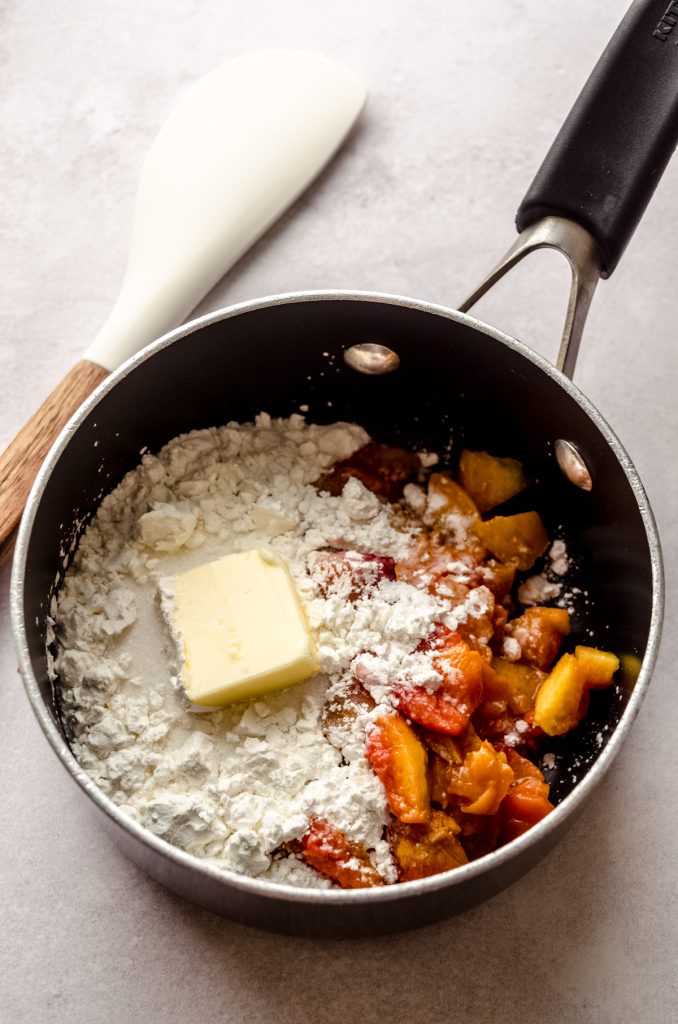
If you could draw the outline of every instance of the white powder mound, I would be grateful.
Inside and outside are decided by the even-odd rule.
[[[54,665],[60,681],[63,712],[76,757],[98,785],[134,819],[160,837],[220,867],[289,884],[326,887],[329,883],[294,855],[280,854],[280,845],[300,839],[313,816],[325,818],[370,850],[375,865],[389,882],[397,880],[383,829],[388,819],[384,788],[363,756],[365,731],[376,712],[359,709],[340,746],[332,744],[323,730],[322,712],[328,690],[350,679],[364,651],[371,651],[368,674],[379,710],[389,706],[388,679],[436,686],[430,655],[412,653],[436,620],[453,625],[486,609],[485,587],[470,593],[465,606],[453,613],[449,603],[401,582],[379,578],[357,599],[322,590],[313,574],[314,559],[327,547],[401,559],[412,544],[407,528],[394,526],[391,510],[353,478],[339,497],[317,492],[311,483],[370,439],[360,427],[351,424],[307,425],[300,415],[277,421],[262,413],[254,423],[196,431],[173,440],[157,455],[148,454],[104,501],[83,536],[53,610],[58,653]],[[172,666],[156,594],[160,580],[218,556],[268,545],[287,561],[309,612],[321,655],[322,673],[302,684],[262,699],[196,715],[172,685]]]
[[[503,657],[510,661],[519,661],[522,656],[522,650],[519,641],[513,637],[507,636],[503,639],[502,654]]]
[[[548,554],[550,565],[550,572],[558,576],[562,576],[566,574],[570,566],[570,561],[565,542],[561,538],[554,541],[549,550]]]
[[[530,577],[521,584],[518,591],[518,599],[523,606],[539,605],[560,598],[563,593],[563,584],[559,578],[565,575],[570,567],[570,560],[564,540],[555,540],[548,551],[548,564],[540,574]],[[564,601],[557,602],[562,606]]]
[[[551,581],[543,574],[530,577],[521,584],[518,590],[518,597],[521,604],[527,606],[540,605],[559,596],[563,586],[557,582]]]

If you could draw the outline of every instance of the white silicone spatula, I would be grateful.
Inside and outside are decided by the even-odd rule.
[[[350,71],[329,59],[298,51],[260,51],[231,60],[196,83],[169,116],[152,145],[142,169],[136,203],[128,266],[117,302],[96,339],[0,457],[0,554],[13,532],[38,469],[54,439],[80,403],[106,375],[136,351],[181,322],[208,291],[310,183],[338,148],[365,104],[365,85]]]

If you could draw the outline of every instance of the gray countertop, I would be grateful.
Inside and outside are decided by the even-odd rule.
[[[660,657],[647,699],[626,746],[580,819],[553,853],[515,886],[463,916],[417,932],[377,940],[336,943],[277,937],[232,924],[183,902],[150,880],[120,854],[99,827],[40,733],[22,689],[10,638],[7,567],[0,584],[1,774],[2,779],[0,997],[3,1018],[15,1022],[201,1021],[294,1022],[458,1021],[668,1024],[678,1016],[676,957],[678,808],[674,778],[678,645],[675,621],[678,487],[676,468],[678,361],[675,272],[678,261],[678,160],[674,160],[616,273],[596,294],[575,379],[621,436],[646,486],[662,535],[668,582],[667,618]],[[6,442],[89,343],[113,302],[126,259],[129,222],[140,162],[177,93],[228,57],[264,46],[315,49],[353,66],[369,83],[370,102],[359,128],[328,172],[207,298],[201,313],[245,298],[303,288],[342,287],[403,293],[453,305],[476,284],[512,240],[514,211],[555,132],[626,7],[624,0],[456,1],[346,0],[339,4],[265,0],[157,0],[113,2],[8,0],[2,5],[1,211],[3,240],[0,441]],[[478,309],[482,316],[553,356],[567,292],[566,264],[555,254],[540,254]]]

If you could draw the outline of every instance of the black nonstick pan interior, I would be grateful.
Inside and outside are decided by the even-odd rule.
[[[645,653],[651,622],[653,573],[647,533],[634,487],[606,435],[603,421],[569,383],[528,350],[447,311],[384,298],[334,296],[258,303],[234,316],[210,318],[194,331],[138,362],[91,411],[54,468],[37,511],[29,549],[25,614],[34,672],[48,694],[44,634],[29,625],[44,621],[50,596],[77,538],[101,499],[138,461],[143,448],[155,451],[177,434],[201,427],[251,420],[260,410],[284,417],[305,407],[309,422],[348,420],[362,424],[376,440],[439,452],[442,465],[453,467],[464,446],[517,457],[523,461],[534,484],[504,509],[509,512],[538,508],[552,537],[564,537],[576,566],[568,582],[575,584],[572,642],[590,643],[626,655],[623,686],[594,694],[590,714],[576,731],[544,748],[559,755],[550,777],[554,801],[562,800],[595,760],[625,708],[637,663]],[[342,354],[350,346],[367,340],[387,345],[400,355],[400,369],[384,376],[366,376],[346,365]],[[593,477],[593,490],[583,493],[564,477],[554,458],[554,443],[559,437],[576,443]]]

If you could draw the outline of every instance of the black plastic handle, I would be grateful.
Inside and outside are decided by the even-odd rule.
[[[597,241],[602,253],[602,277],[612,274],[643,213],[678,142],[678,0],[635,0],[590,76],[519,207],[516,222],[519,231],[548,214],[569,217],[588,230]]]

